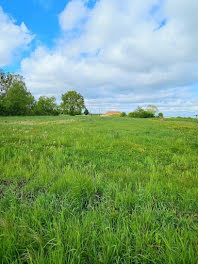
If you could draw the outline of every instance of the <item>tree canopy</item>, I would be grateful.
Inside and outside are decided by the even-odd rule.
[[[28,92],[24,81],[22,76],[9,74],[7,75],[1,72],[0,81],[1,92],[0,95],[0,114],[3,115],[27,115],[31,113],[34,103],[34,97],[30,94],[32,93]]]
[[[34,108],[33,110],[34,114],[39,115],[57,115],[59,114],[58,107],[56,103],[56,98],[54,97],[41,96],[40,98],[39,96],[38,102],[35,103]]]
[[[88,109],[86,108],[83,96],[79,93],[73,90],[62,94],[62,101],[60,105],[57,105],[55,97],[40,96],[38,100],[36,101],[31,93],[27,90],[25,82],[23,76],[16,74],[6,73],[0,69],[0,115],[57,115],[61,113],[65,114],[74,115],[81,115],[83,110],[85,115],[88,115],[89,113]],[[145,110],[141,107],[137,107],[135,111],[129,113],[128,116],[135,118],[150,118],[155,117],[159,110],[155,105],[149,104]],[[159,118],[163,118],[163,113],[159,113],[157,117]],[[126,116],[126,112],[122,112],[120,116],[122,117]]]
[[[130,112],[128,115],[129,117],[136,118],[150,118],[155,117],[154,113],[150,111],[146,110],[142,109],[144,108],[138,107],[137,108],[134,112]],[[147,108],[148,110],[148,107]]]
[[[70,91],[62,95],[62,102],[60,106],[57,105],[55,97],[40,96],[37,102],[28,90],[27,90],[23,76],[16,74],[6,73],[0,69],[0,115],[57,115],[61,113],[72,115],[77,115],[81,114],[83,109],[86,116],[89,112],[85,105],[83,96],[75,91]]]
[[[82,114],[82,110],[85,109],[85,105],[83,96],[75,91],[68,91],[67,93],[63,94],[62,95],[62,99],[61,108],[64,114],[74,115],[78,115]]]
[[[22,82],[24,86],[25,84],[24,80],[23,76],[22,76],[18,74],[13,74],[4,72],[1,68],[0,70],[0,99],[5,95],[9,88],[11,88],[13,84],[17,82]]]

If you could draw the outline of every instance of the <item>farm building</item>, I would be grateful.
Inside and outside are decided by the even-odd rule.
[[[110,111],[105,114],[103,115],[106,116],[119,115],[122,113],[118,111]]]

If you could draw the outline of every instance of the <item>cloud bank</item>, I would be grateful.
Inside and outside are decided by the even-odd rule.
[[[123,1],[117,0],[99,0],[94,4],[90,5],[90,1],[72,0],[65,7],[58,18],[62,32],[53,49],[49,49],[45,46],[38,46],[29,57],[22,60],[21,65],[21,70],[25,77],[29,88],[37,96],[44,94],[53,95],[60,98],[61,93],[74,89],[82,93],[86,98],[86,102],[92,111],[104,111],[113,109],[129,111],[138,105],[144,105],[151,103],[157,104],[163,112],[174,114],[191,113],[198,111],[198,93],[195,89],[198,82],[198,37],[197,33],[198,23],[198,18],[196,13],[198,9],[198,1],[192,0],[127,0]],[[16,29],[24,34],[20,44],[27,45],[31,38],[25,26],[22,25]]]
[[[16,56],[21,52],[26,49],[34,37],[29,31],[23,22],[19,25],[16,24],[15,20],[14,20],[6,14],[5,14],[3,10],[0,5],[0,67],[6,66],[12,63],[13,60],[15,56]]]

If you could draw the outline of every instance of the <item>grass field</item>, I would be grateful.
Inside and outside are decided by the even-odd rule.
[[[108,264],[125,263],[155,263],[164,264],[169,263],[198,264],[198,120],[169,119],[165,121],[106,117],[63,117],[0,117],[0,257],[1,263],[28,263],[53,264],[72,263],[87,264],[104,263]]]

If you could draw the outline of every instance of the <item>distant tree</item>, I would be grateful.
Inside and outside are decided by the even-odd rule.
[[[158,115],[158,117],[162,119],[164,116],[162,115],[164,114],[160,112]]]
[[[148,111],[144,111],[144,116],[143,114],[142,118],[152,118],[156,116],[152,113],[153,112]]]
[[[126,112],[122,112],[120,115],[120,117],[126,117],[127,116]]]
[[[89,114],[89,112],[87,108],[85,108],[84,114],[87,115]]]
[[[142,118],[141,117],[143,118],[145,110],[144,112],[144,109],[142,107],[138,106],[136,110],[134,112],[136,117]]]
[[[54,97],[40,96],[38,102],[35,103],[33,110],[34,114],[39,115],[57,115],[59,114],[58,107],[56,103],[56,98]]]
[[[34,97],[30,94],[32,93],[28,92],[24,82],[22,81],[16,81],[11,84],[11,87],[8,87],[8,88],[6,92],[3,96],[1,101],[1,105],[2,105],[7,115],[26,115],[31,114],[34,102]]]
[[[24,83],[24,80],[23,76],[19,75],[20,74],[15,74],[7,73],[1,69],[0,70],[0,98],[1,98],[5,95],[9,88],[11,88],[13,84],[17,82],[21,82]]]
[[[23,76],[16,74],[7,73],[0,69],[0,115],[16,115],[29,114],[33,105],[34,99],[32,95],[27,91],[24,80]]]
[[[150,118],[154,117],[154,114],[151,112],[146,110],[146,111],[142,108],[141,107],[137,107],[137,108],[134,112],[130,112],[128,115],[129,117],[136,118]]]
[[[135,118],[136,117],[134,112],[129,112],[128,115],[128,117]]]
[[[146,111],[153,113],[154,115],[158,112],[160,111],[158,110],[157,106],[153,105],[148,105],[146,109]]]
[[[84,99],[82,95],[81,94],[76,92],[77,91],[70,91],[62,95],[62,100],[61,107],[64,114],[75,115],[79,115],[81,114],[83,109],[85,109]]]

